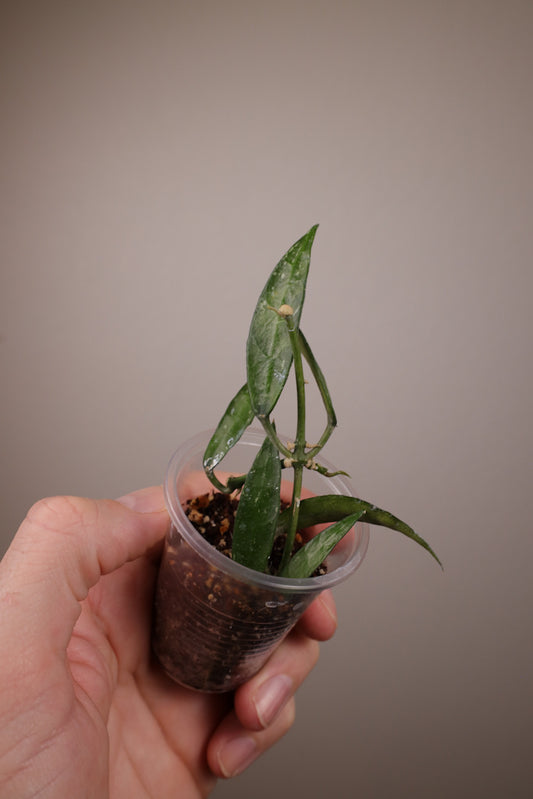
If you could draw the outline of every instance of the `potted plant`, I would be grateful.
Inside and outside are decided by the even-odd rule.
[[[289,249],[273,270],[259,298],[251,322],[246,350],[247,380],[229,404],[214,432],[197,435],[176,451],[166,473],[165,496],[172,523],[160,566],[155,601],[153,648],[165,671],[176,681],[193,689],[216,692],[231,690],[252,676],[294,625],[311,601],[323,590],[347,578],[363,560],[368,542],[368,524],[382,525],[399,532],[421,545],[440,563],[430,546],[399,518],[353,495],[346,473],[332,466],[321,454],[337,423],[326,381],[300,326],[315,226]],[[272,415],[292,370],[296,385],[296,430],[292,442],[279,435]],[[323,433],[314,444],[306,439],[306,371],[316,384],[327,414]]]

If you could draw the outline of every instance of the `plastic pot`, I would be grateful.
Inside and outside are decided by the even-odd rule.
[[[203,473],[202,456],[211,435],[210,431],[198,435],[183,444],[170,459],[165,482],[165,497],[172,524],[165,545],[158,577],[154,612],[153,649],[166,673],[181,685],[204,692],[222,692],[232,690],[255,674],[320,592],[345,580],[362,562],[368,546],[368,531],[366,525],[358,523],[337,546],[327,559],[328,573],[318,577],[299,579],[283,578],[253,571],[233,561],[210,545],[188,520],[184,510],[186,500],[211,490],[212,486]],[[264,438],[264,431],[248,430],[223,461],[224,470],[240,475],[248,470]],[[330,493],[353,494],[348,481],[342,476],[328,478],[306,469],[304,487],[314,493]],[[336,470],[326,460],[320,459],[330,472]]]

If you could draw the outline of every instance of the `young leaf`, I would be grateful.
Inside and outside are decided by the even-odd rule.
[[[234,525],[232,549],[233,560],[262,573],[268,571],[268,559],[274,543],[280,506],[281,463],[277,450],[267,436],[259,451],[246,478],[241,494]]]
[[[221,483],[214,474],[214,470],[231,448],[235,445],[254,418],[247,384],[245,384],[231,401],[228,406],[207,446],[203,458],[203,467],[210,480],[219,490],[227,492],[228,488]]]
[[[347,496],[333,494],[306,498],[301,501],[299,515],[299,524],[303,528],[316,524],[337,521],[353,513],[363,511],[365,515],[364,520],[372,524],[384,526],[397,531],[414,541],[427,550],[442,568],[442,563],[426,541],[414,532],[414,530],[405,523],[387,511],[381,509],[363,500]],[[280,516],[278,529],[283,529],[289,524],[289,515],[285,510]]]
[[[293,578],[302,578],[311,577],[327,556],[360,518],[364,515],[365,511],[361,510],[342,519],[319,533],[298,550],[289,562],[282,576]]]
[[[272,308],[279,309],[283,304],[292,307],[294,323],[298,326],[304,300],[306,283],[309,267],[311,249],[318,225],[314,225],[311,230],[295,243],[275,267],[260,296],[251,323],[247,344],[247,377],[252,407],[256,416],[267,417],[274,407],[285,384],[292,362],[292,351],[286,323]]]

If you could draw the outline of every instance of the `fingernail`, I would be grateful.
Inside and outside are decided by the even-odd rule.
[[[165,509],[163,494],[160,488],[150,487],[129,493],[118,498],[117,501],[131,510],[142,513],[147,513],[160,511]]]
[[[218,755],[219,766],[224,777],[228,778],[236,776],[246,769],[256,758],[259,753],[257,745],[253,738],[247,736],[233,739],[224,745]]]
[[[254,699],[254,704],[256,709],[257,715],[262,727],[265,728],[271,723],[283,707],[293,692],[293,684],[291,679],[286,675],[281,674],[271,678],[261,685],[256,692]]]

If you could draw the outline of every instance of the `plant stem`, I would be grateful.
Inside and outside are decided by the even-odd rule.
[[[293,453],[282,443],[277,434],[274,426],[268,417],[259,414],[257,417],[274,446],[283,454],[285,458],[293,458]]]
[[[336,416],[324,376],[303,333],[299,329],[299,345],[302,353],[310,368],[320,393],[327,415],[327,425],[318,443],[307,452],[308,459],[313,459],[324,446],[337,424]]]
[[[283,574],[291,558],[294,542],[298,527],[301,492],[303,481],[303,464],[294,464],[293,469],[294,469],[293,490],[290,511],[291,516],[282,558],[278,573]]]
[[[306,460],[305,448],[306,444],[305,428],[306,418],[305,389],[305,381],[299,331],[295,325],[293,316],[289,314],[286,318],[293,354],[293,360],[295,372],[297,396],[297,426],[294,450],[292,456],[294,474],[293,489],[290,511],[291,517],[280,568],[282,574],[291,557],[294,542],[298,527],[298,523],[301,493],[303,481],[303,471]]]

